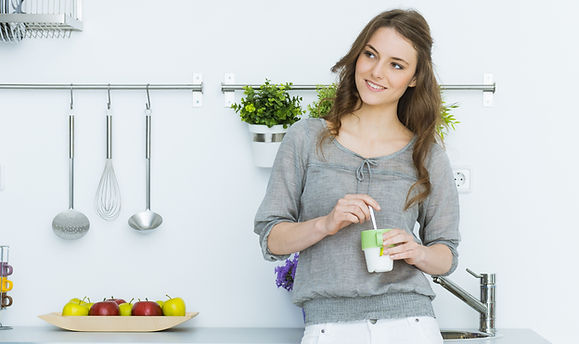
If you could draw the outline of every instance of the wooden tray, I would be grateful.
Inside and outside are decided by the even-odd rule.
[[[171,328],[191,319],[199,314],[198,312],[189,312],[184,316],[62,316],[61,313],[54,312],[38,316],[47,322],[60,328],[73,331],[90,332],[143,332],[160,331]]]

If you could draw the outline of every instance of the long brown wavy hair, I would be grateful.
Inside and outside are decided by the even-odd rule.
[[[392,28],[411,42],[417,53],[416,86],[408,88],[399,100],[397,111],[398,118],[406,127],[416,135],[412,157],[418,176],[417,180],[409,189],[406,199],[405,210],[423,201],[431,192],[431,185],[428,171],[425,166],[425,160],[432,144],[439,139],[436,129],[439,121],[442,103],[439,86],[434,73],[431,56],[432,40],[429,27],[423,16],[414,10],[403,10],[398,9],[380,13],[368,23],[354,42],[349,52],[331,68],[332,72],[339,72],[339,79],[335,97],[330,112],[323,118],[330,123],[329,128],[320,138],[318,145],[320,149],[323,142],[338,135],[341,125],[341,118],[361,108],[362,104],[355,82],[355,72],[357,59],[364,50],[371,37],[379,28],[386,27]]]

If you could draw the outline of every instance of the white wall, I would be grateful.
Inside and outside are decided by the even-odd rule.
[[[353,1],[345,3],[295,0],[290,2],[252,1],[84,1],[84,31],[67,40],[26,40],[17,45],[0,44],[0,83],[189,83],[194,72],[204,74],[204,107],[194,109],[190,93],[153,91],[152,209],[165,217],[163,227],[145,236],[129,228],[126,219],[144,208],[144,92],[113,91],[114,127],[114,163],[123,196],[121,216],[111,224],[96,217],[93,199],[104,164],[106,92],[75,91],[76,125],[76,207],[91,219],[91,229],[83,239],[71,242],[60,241],[51,230],[52,217],[67,207],[67,91],[0,91],[0,164],[5,165],[5,190],[0,191],[0,243],[9,245],[14,272],[14,306],[0,313],[0,322],[15,325],[43,325],[36,315],[58,310],[71,297],[162,298],[165,293],[185,298],[189,309],[201,313],[192,326],[302,326],[301,312],[289,302],[287,293],[274,287],[273,264],[262,260],[252,228],[253,217],[267,183],[268,171],[253,167],[245,128],[231,109],[224,108],[220,85],[224,72],[234,72],[239,83],[260,83],[266,76],[275,82],[328,83],[335,79],[328,69],[344,54],[363,25],[379,11],[397,6],[414,7],[423,13],[431,25],[435,41],[434,57],[441,83],[481,83],[483,72],[493,73],[498,84],[494,107],[482,108],[482,92],[446,92],[445,100],[461,104],[455,115],[462,122],[446,143],[453,164],[472,168],[472,192],[461,195],[461,265],[451,278],[478,296],[478,282],[463,270],[468,267],[478,272],[497,272],[497,326],[504,328],[531,328],[555,343],[569,342],[579,306],[575,293],[577,253],[577,193],[576,90],[578,48],[572,44],[578,28],[573,14],[579,7],[566,1],[508,2],[493,0],[482,2],[448,1]],[[478,327],[478,315],[436,284],[435,306],[442,327]],[[303,93],[306,103],[314,99],[312,93]]]

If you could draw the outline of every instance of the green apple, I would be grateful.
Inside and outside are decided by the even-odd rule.
[[[185,303],[182,299],[178,297],[176,298],[170,298],[168,295],[166,296],[169,297],[169,300],[165,301],[163,307],[162,306],[163,311],[163,315],[168,316],[185,316],[186,312],[186,307]]]
[[[89,311],[87,307],[77,303],[68,302],[63,308],[62,313],[63,316],[87,316]]]
[[[130,303],[126,302],[119,305],[118,304],[119,308],[120,314],[122,316],[131,316],[132,310],[132,306],[134,306]]]
[[[154,301],[158,304],[160,304],[158,305],[162,308],[164,304],[164,301],[160,300],[156,300],[158,301]]]

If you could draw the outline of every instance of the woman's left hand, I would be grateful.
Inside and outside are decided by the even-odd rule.
[[[394,260],[399,260],[404,259],[409,264],[416,265],[424,261],[426,254],[426,247],[416,242],[411,234],[401,229],[393,229],[383,234],[383,242],[384,250],[383,254],[388,254]],[[396,245],[393,247],[388,247],[391,245]]]

